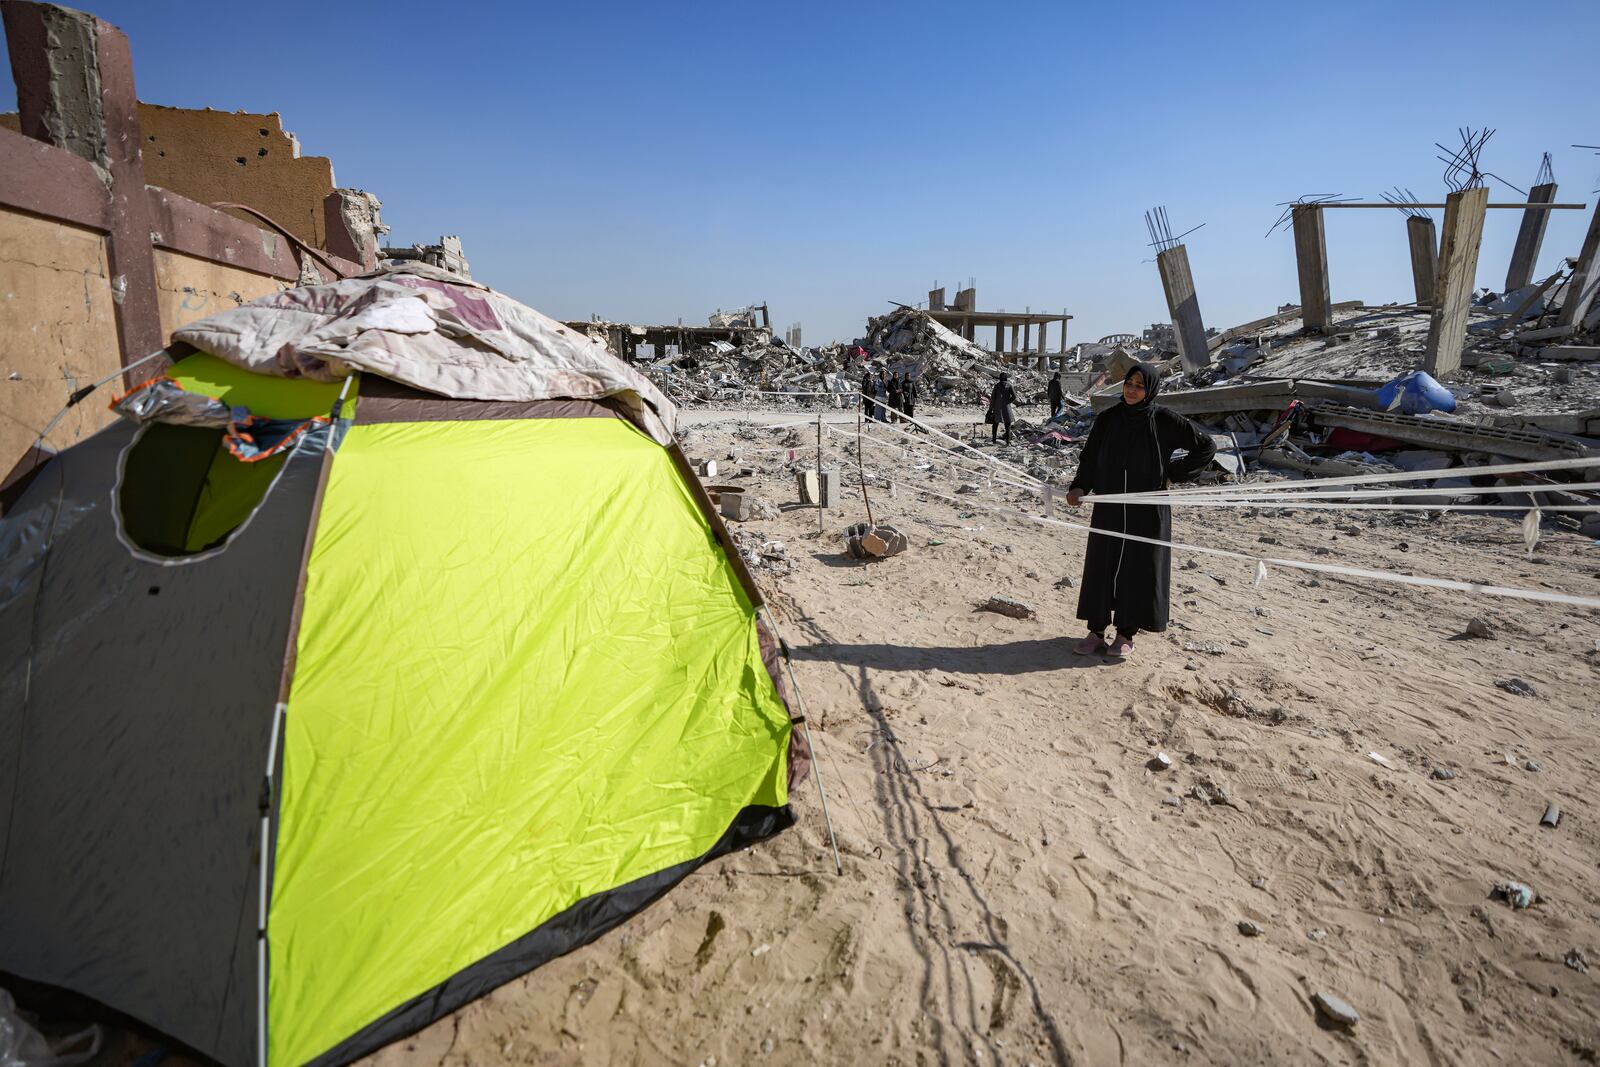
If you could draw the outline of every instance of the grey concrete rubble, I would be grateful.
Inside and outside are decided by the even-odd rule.
[[[1346,1028],[1355,1026],[1361,1018],[1356,1010],[1340,997],[1326,992],[1318,992],[1311,997],[1320,1017],[1331,1024]]]

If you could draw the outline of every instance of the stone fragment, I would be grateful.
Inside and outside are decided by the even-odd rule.
[[[1499,679],[1494,682],[1497,687],[1514,695],[1529,697],[1537,697],[1537,691],[1533,686],[1522,679],[1513,677],[1506,679]]]
[[[1515,909],[1524,909],[1529,907],[1538,900],[1537,894],[1531,887],[1519,882],[1508,880],[1496,884],[1491,891],[1491,898],[1505,901]]]
[[[1312,999],[1320,1017],[1334,1025],[1347,1028],[1355,1026],[1359,1021],[1360,1017],[1356,1010],[1340,997],[1326,992],[1317,992]]]
[[[978,606],[977,610],[997,613],[1016,619],[1032,619],[1036,617],[1036,613],[1032,607],[1018,600],[1004,596],[996,595],[989,598]]]

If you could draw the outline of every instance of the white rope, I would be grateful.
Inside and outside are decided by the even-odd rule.
[[[1404,585],[1447,589],[1503,597],[1600,609],[1600,599],[1514,587],[1492,586],[1449,579],[1442,579],[1275,557],[1262,557],[1232,550],[1206,547],[1097,528],[1078,523],[1032,515],[1010,508],[999,508],[972,501],[965,501],[919,486],[918,491],[954,504],[1039,524],[1077,530],[1092,534],[1178,549],[1190,552],[1240,560],[1261,565],[1269,564],[1294,569],[1364,578]]]
[[[1035,494],[1042,494],[1041,490],[1033,486],[1011,481],[1001,477],[994,476],[991,471],[962,469],[962,473],[986,475],[993,478],[996,482]],[[869,434],[863,434],[863,439],[873,444],[903,452],[908,450],[892,443],[878,440]],[[853,439],[855,435],[831,426],[824,427],[836,435],[848,439]],[[955,453],[940,448],[940,452],[945,452],[965,462],[964,458]],[[940,447],[929,442],[918,442],[927,444],[931,447],[938,449]]]
[[[855,395],[871,400],[886,411],[893,412],[909,422],[972,453],[977,459],[1001,469],[1006,470],[1019,477],[1038,484],[1043,484],[1041,480],[1029,475],[1026,471],[987,455],[971,445],[947,434],[911,416],[890,407],[874,398],[869,398],[858,390]]]
[[[1532,485],[1516,485],[1473,487],[1424,487],[1381,490],[1345,490],[1264,495],[1256,494],[1209,494],[1204,497],[1165,491],[1087,496],[1088,501],[1101,503],[1203,505],[1220,500],[1245,503],[1266,507],[1295,507],[1294,501],[1337,501],[1391,498],[1398,495],[1411,496],[1448,496],[1497,495],[1548,492],[1571,492],[1600,490],[1600,482],[1578,483],[1540,483]]]
[[[1358,510],[1449,512],[1453,511],[1470,512],[1504,511],[1522,513],[1533,509],[1563,513],[1600,512],[1600,505],[1537,505],[1532,509],[1527,504],[1498,505],[1490,504],[1420,503],[1344,503],[1336,501],[1315,501],[1290,503],[1270,502],[1264,504],[1256,500],[1241,500],[1193,501],[1178,502],[1194,507],[1241,508],[1295,510]],[[1085,496],[1082,501],[1089,504],[1115,502],[1094,496]],[[1164,502],[1139,500],[1129,503],[1160,504]]]
[[[1600,466],[1600,454],[1592,457],[1576,457],[1564,459],[1472,467],[1444,468],[1450,475],[1438,471],[1381,473],[1243,485],[1195,486],[1180,490],[1169,490],[1172,495],[1227,495],[1243,491],[1268,493],[1287,490],[1320,489],[1334,486],[1427,480],[1432,477],[1449,476],[1526,473]]]

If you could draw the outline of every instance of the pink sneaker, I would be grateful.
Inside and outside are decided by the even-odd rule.
[[[1134,649],[1134,644],[1132,640],[1118,635],[1114,641],[1110,644],[1105,653],[1108,657],[1116,659],[1124,659],[1131,655]]]
[[[1106,651],[1107,645],[1102,635],[1091,633],[1077,642],[1073,647],[1074,654],[1084,656],[1101,654]]]

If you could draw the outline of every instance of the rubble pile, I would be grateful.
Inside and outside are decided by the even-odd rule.
[[[910,373],[920,384],[922,401],[971,403],[986,393],[999,374],[1008,372],[1019,397],[1025,402],[1043,398],[1048,373],[1011,365],[935,322],[926,312],[913,308],[901,308],[868,321],[866,336],[849,343],[837,343],[815,348],[795,348],[762,332],[741,346],[719,341],[639,365],[642,370],[677,403],[687,404],[725,402],[761,393],[789,394],[806,403],[829,400],[812,394],[852,397],[866,372]],[[590,335],[604,342],[609,324],[596,323]]]

